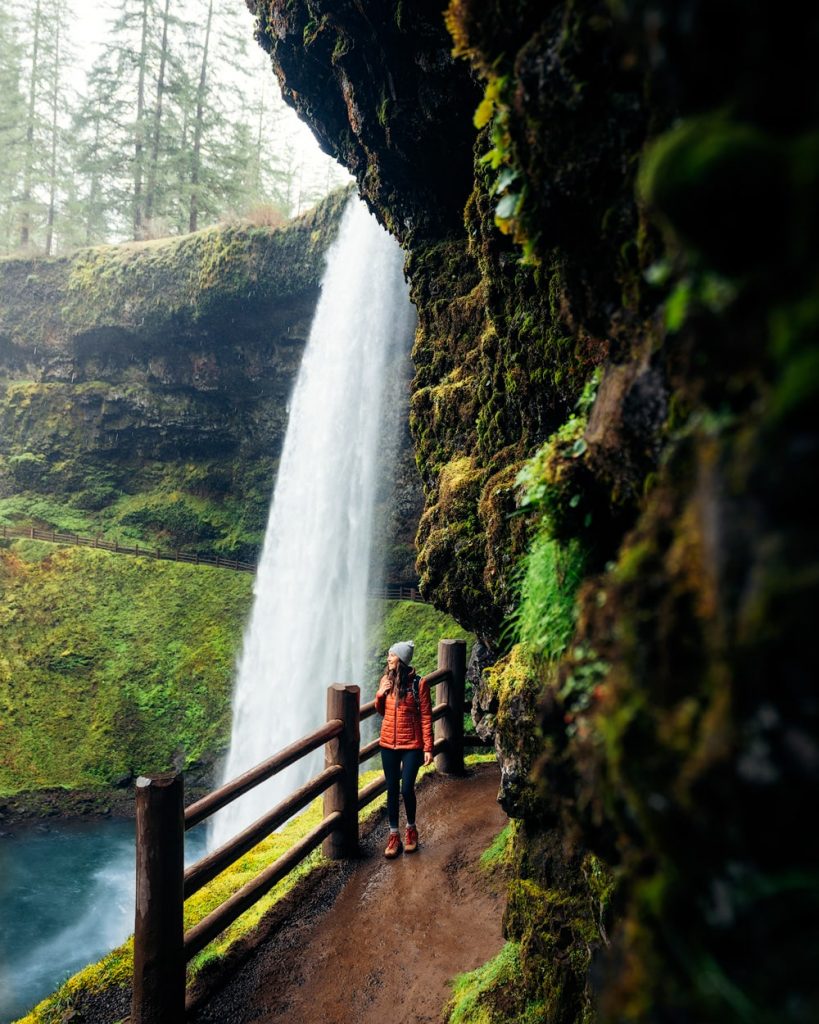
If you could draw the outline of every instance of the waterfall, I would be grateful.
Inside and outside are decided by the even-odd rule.
[[[395,452],[401,413],[406,414],[406,365],[415,319],[403,274],[401,249],[355,196],[345,209],[337,238],[328,251],[320,298],[291,400],[288,424],[254,590],[254,601],[238,665],[234,695],[231,745],[223,774],[227,781],[319,726],[325,719],[326,687],[333,682],[363,682],[367,629],[367,597],[374,560],[372,539],[375,499]],[[209,845],[219,845],[269,809],[319,770],[323,756],[321,749],[234,802],[214,817]]]

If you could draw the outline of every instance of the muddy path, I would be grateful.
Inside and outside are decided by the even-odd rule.
[[[225,987],[197,1007],[189,1019],[199,1024],[313,1024],[380,1024],[391,1019],[422,1024],[438,1022],[450,994],[450,979],[458,973],[475,968],[496,954],[502,946],[501,919],[505,901],[501,880],[488,878],[478,865],[479,857],[508,820],[496,802],[499,779],[497,765],[480,765],[464,779],[431,778],[418,788],[419,850],[389,862],[382,857],[386,829],[383,819],[362,841],[362,858],[338,875],[335,883],[325,877],[324,893],[300,905],[249,954]]]

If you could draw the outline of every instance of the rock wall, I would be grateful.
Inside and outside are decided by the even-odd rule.
[[[255,0],[260,38],[287,97],[325,145],[356,174],[362,194],[404,245],[418,315],[411,425],[427,501],[418,536],[419,565],[426,594],[483,638],[482,670],[473,712],[483,733],[494,735],[503,767],[502,801],[518,819],[506,929],[513,951],[474,1007],[452,1010],[460,1020],[809,1021],[819,1005],[808,965],[815,952],[816,844],[802,832],[799,809],[815,805],[819,780],[815,655],[809,639],[817,594],[815,502],[805,484],[816,475],[819,447],[812,409],[819,385],[815,299],[819,99],[810,64],[819,23],[768,3],[563,2],[451,0],[445,22],[437,5],[416,0],[379,5],[377,15],[350,0]]]
[[[341,192],[281,229],[221,226],[181,238],[88,249],[60,259],[7,259],[0,262],[0,512],[6,519],[89,533],[108,531],[190,550],[215,550],[231,557],[253,558],[260,544],[287,419],[287,405],[315,309],[326,251],[333,238],[348,192]],[[404,467],[402,496],[414,496],[399,522],[388,528],[390,578],[398,582],[414,579],[412,536],[419,513],[420,486],[411,461]],[[397,501],[393,493],[382,496],[386,507]]]

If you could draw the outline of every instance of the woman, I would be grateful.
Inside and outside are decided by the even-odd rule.
[[[416,803],[414,785],[420,766],[431,764],[433,743],[431,698],[429,687],[425,679],[419,677],[411,665],[414,649],[413,641],[403,641],[390,646],[387,659],[387,670],[381,679],[375,698],[376,709],[383,717],[380,739],[382,763],[387,782],[387,800],[390,835],[384,854],[389,859],[397,857],[403,849],[399,835],[399,790],[403,795],[407,821],[403,848],[408,854],[417,850],[418,836],[415,819]]]

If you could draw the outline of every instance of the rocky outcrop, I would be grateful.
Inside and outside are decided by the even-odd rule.
[[[0,499],[12,499],[7,516],[83,533],[109,528],[169,545],[253,558],[260,543],[287,418],[287,405],[315,309],[327,246],[332,240],[348,193],[343,191],[283,228],[225,226],[179,238],[83,250],[62,259],[6,259],[0,265]],[[414,579],[412,538],[419,514],[420,482],[403,474],[405,516],[387,529],[394,582]],[[397,503],[393,494],[384,497],[385,506]]]
[[[344,198],[340,194],[285,228],[212,228],[184,238],[89,249],[61,259],[4,260],[0,279],[0,494],[5,497],[27,493],[35,516],[38,496],[70,508],[87,529],[113,524],[178,545],[214,547],[250,556],[261,532],[287,416],[287,403],[315,307],[326,248],[334,236]]]
[[[815,804],[819,781],[814,656],[807,639],[817,599],[813,500],[801,484],[816,474],[816,299],[816,90],[809,72],[815,17],[798,32],[790,12],[764,3],[498,3],[493,0],[451,0],[445,19],[423,0],[382,5],[376,18],[350,0],[255,0],[260,35],[287,98],[353,172],[374,210],[404,243],[418,318],[411,424],[427,501],[418,536],[421,579],[427,594],[480,634],[497,659],[476,688],[482,727],[494,731],[504,767],[505,806],[522,819],[506,930],[521,951],[515,981],[528,992],[528,1020],[810,1020],[817,1008],[815,989],[798,951],[814,947],[806,920],[817,848],[800,833],[798,808]],[[503,996],[485,993],[481,1019],[503,1019]]]

